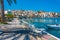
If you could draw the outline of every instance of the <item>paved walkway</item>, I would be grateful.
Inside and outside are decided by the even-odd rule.
[[[27,34],[23,34],[17,33],[19,34],[13,33],[4,33],[0,35],[0,40],[28,40],[26,39],[30,40],[58,40],[54,38],[49,35],[45,35],[41,37],[36,36],[35,38],[33,35]],[[28,38],[29,36],[29,39]]]

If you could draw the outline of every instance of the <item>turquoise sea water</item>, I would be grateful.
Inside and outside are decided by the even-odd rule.
[[[40,28],[44,28],[48,30],[46,31],[53,35],[59,38],[60,38],[60,30],[54,29],[47,29],[49,28],[45,25],[52,24],[60,24],[60,18],[32,18],[30,19],[26,19],[26,21],[27,21],[31,24],[35,25],[35,27]]]

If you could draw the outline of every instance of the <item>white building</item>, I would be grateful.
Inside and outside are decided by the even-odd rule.
[[[8,14],[8,11],[4,11],[5,14]]]

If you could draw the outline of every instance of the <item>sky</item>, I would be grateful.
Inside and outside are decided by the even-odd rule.
[[[8,9],[13,10],[30,10],[37,11],[41,11],[54,12],[60,12],[60,0],[17,0],[17,4],[15,5],[13,2],[11,6],[9,6],[6,0],[4,0],[4,2],[5,8],[4,6],[5,10],[10,10]]]

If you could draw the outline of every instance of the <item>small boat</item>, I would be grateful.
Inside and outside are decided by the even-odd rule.
[[[60,29],[60,24],[57,24],[53,25],[47,25],[48,28],[56,29]]]

